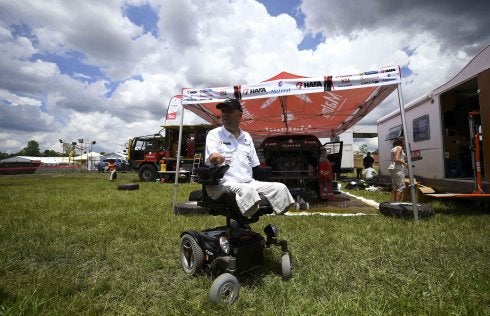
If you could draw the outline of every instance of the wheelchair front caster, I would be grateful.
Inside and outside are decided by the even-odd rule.
[[[292,275],[292,271],[291,258],[289,253],[287,252],[286,252],[282,254],[281,259],[281,273],[282,279],[286,281],[290,279]]]
[[[212,302],[216,304],[226,304],[230,305],[234,303],[238,298],[239,294],[240,286],[238,279],[233,275],[229,273],[225,273],[218,276],[213,282],[209,292],[209,297]]]

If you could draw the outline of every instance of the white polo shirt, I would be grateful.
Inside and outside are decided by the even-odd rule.
[[[245,183],[253,180],[252,175],[252,168],[260,164],[254,145],[253,140],[249,133],[241,130],[238,138],[223,127],[218,127],[208,132],[206,139],[206,145],[205,160],[207,165],[212,166],[212,165],[209,161],[209,157],[212,153],[216,152],[224,156],[226,161],[223,163],[231,166],[223,178],[222,182],[232,181],[233,182]]]

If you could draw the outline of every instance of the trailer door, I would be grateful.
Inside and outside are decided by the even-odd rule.
[[[328,159],[331,164],[333,173],[337,175],[340,175],[342,166],[341,165],[342,159],[343,145],[343,141],[337,141],[333,142],[329,142],[324,144],[323,147],[325,148],[327,156]]]

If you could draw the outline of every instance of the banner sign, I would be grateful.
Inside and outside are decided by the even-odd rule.
[[[269,98],[281,96],[304,94],[333,91],[398,84],[401,80],[400,70],[398,66],[392,66],[356,74],[318,77],[311,77],[287,79],[283,79],[253,84],[224,87],[197,89],[188,89],[184,88],[182,91],[182,104],[216,103],[229,98],[242,100],[264,98]]]
[[[174,96],[170,101],[169,105],[168,106],[167,113],[165,118],[166,122],[169,121],[173,122],[176,121],[178,115],[179,109],[181,105],[181,96]]]

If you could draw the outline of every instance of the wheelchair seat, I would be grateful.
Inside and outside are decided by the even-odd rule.
[[[220,180],[229,168],[229,165],[222,165],[224,166],[212,167],[201,167],[197,169],[198,181],[202,186],[202,200],[197,204],[207,209],[208,213],[215,216],[220,215],[227,216],[227,218],[235,220],[240,226],[257,222],[260,216],[273,213],[273,209],[268,200],[261,193],[259,195],[261,199],[258,210],[249,218],[245,217],[241,212],[237,204],[235,197],[235,193],[226,188],[223,194],[218,199],[213,199],[207,194],[206,187],[208,185],[218,185]]]

